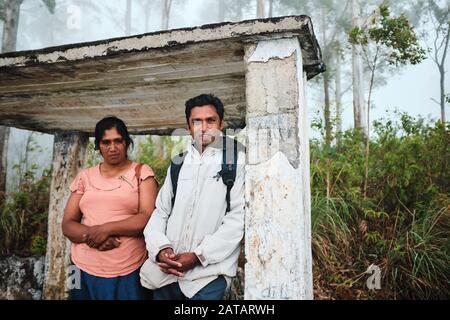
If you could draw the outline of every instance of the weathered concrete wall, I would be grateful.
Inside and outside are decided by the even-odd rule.
[[[248,46],[245,53],[246,65],[247,132],[246,221],[246,232],[245,299],[312,299],[312,276],[310,232],[309,148],[308,143],[306,106],[304,96],[304,78],[300,45],[297,38],[264,41]]]
[[[15,300],[21,299],[34,300],[40,300],[42,297],[42,292],[44,276],[44,256],[32,257],[23,258],[23,257],[12,256],[10,257],[0,259],[0,299]]]
[[[44,299],[62,299],[66,298],[66,286],[67,268],[70,262],[70,241],[66,239],[62,233],[61,224],[65,206],[70,194],[69,186],[73,179],[81,168],[85,166],[86,152],[88,138],[87,134],[67,133],[62,134],[56,134],[54,141],[52,181],[50,191],[50,197],[48,221],[48,236],[45,268]]]

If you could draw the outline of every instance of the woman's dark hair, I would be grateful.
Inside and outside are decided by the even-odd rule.
[[[115,128],[125,141],[127,151],[130,144],[134,146],[134,142],[130,136],[127,128],[124,122],[120,119],[114,116],[108,116],[99,121],[96,125],[95,130],[95,150],[99,150],[99,146],[102,139],[104,135],[105,131],[110,129]]]
[[[207,105],[213,105],[215,108],[221,120],[224,118],[224,107],[220,99],[211,94],[202,94],[200,95],[192,98],[186,101],[185,106],[185,111],[186,119],[189,125],[189,118],[191,114],[191,110],[195,107],[197,107]]]

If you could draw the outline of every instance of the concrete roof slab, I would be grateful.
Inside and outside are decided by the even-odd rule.
[[[82,131],[92,134],[96,122],[104,116],[113,114],[123,118],[133,134],[169,134],[173,129],[185,127],[184,102],[189,98],[202,93],[213,93],[223,100],[226,111],[226,127],[239,128],[245,126],[245,76],[244,47],[248,42],[286,37],[298,37],[302,48],[304,68],[309,79],[325,70],[309,16],[292,16],[286,17],[217,24],[158,32],[86,43],[73,44],[28,51],[5,53],[0,55],[0,124],[31,130],[50,133],[61,131]]]

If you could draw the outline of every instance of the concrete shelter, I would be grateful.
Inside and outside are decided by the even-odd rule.
[[[70,193],[68,186],[80,168],[84,167],[88,137],[93,134],[96,122],[105,116],[113,114],[124,120],[132,134],[146,134],[169,135],[176,129],[185,128],[184,101],[201,93],[213,93],[224,102],[226,128],[246,128],[247,150],[246,171],[245,299],[313,299],[312,282],[308,124],[305,94],[307,81],[324,71],[320,49],[314,34],[311,18],[304,16],[288,16],[284,17],[207,25],[41,49],[37,50],[5,53],[0,55],[0,125],[54,134],[53,170],[50,194],[44,299],[62,299],[66,297],[66,282],[70,260],[70,242],[62,235],[61,224],[64,208]]]

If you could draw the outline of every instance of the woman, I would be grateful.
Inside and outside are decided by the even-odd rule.
[[[74,264],[81,270],[81,288],[71,290],[71,299],[146,299],[149,293],[140,285],[139,270],[146,259],[147,253],[142,233],[154,209],[157,192],[157,184],[152,169],[146,165],[140,166],[127,158],[127,150],[133,142],[123,121],[115,117],[106,117],[97,123],[95,130],[95,149],[99,150],[104,161],[98,165],[81,171],[70,185],[71,194],[65,209],[62,225],[63,234],[72,242],[71,257]]]

